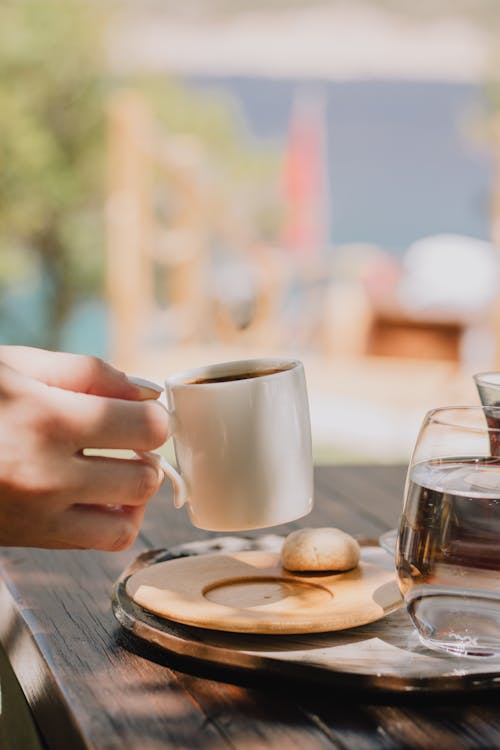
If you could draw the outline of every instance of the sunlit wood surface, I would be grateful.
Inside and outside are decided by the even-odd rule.
[[[49,749],[154,750],[161,748],[246,749],[253,748],[357,748],[379,750],[398,748],[490,748],[500,746],[500,729],[496,694],[425,699],[396,698],[385,695],[290,689],[284,684],[279,690],[260,679],[250,686],[229,684],[214,669],[180,661],[125,635],[113,617],[110,604],[112,586],[119,573],[142,551],[210,536],[192,527],[183,511],[173,511],[167,487],[151,503],[142,533],[132,549],[118,553],[46,551],[4,548],[1,552],[2,585],[0,611],[0,636]],[[400,510],[404,467],[323,467],[316,472],[316,507],[307,525],[335,524],[350,532],[376,536],[395,524]],[[277,529],[286,531],[298,524]]]

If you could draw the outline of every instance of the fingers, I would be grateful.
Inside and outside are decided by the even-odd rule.
[[[81,452],[86,448],[120,448],[149,451],[164,443],[167,435],[167,414],[165,408],[154,400],[142,401],[141,385],[131,384],[125,376],[96,359],[47,352],[20,347],[0,347],[0,544],[60,548],[123,549],[133,541],[139,529],[147,502],[159,488],[164,475],[148,462],[83,456]],[[113,393],[112,397],[94,393]]]
[[[164,479],[163,471],[150,463],[135,459],[120,459],[97,456],[81,456],[75,458],[72,466],[71,491],[67,493],[67,502],[73,504],[127,506],[144,506],[159,489]]]
[[[132,543],[141,525],[147,503],[156,492],[163,480],[162,473],[148,463],[138,460],[124,460],[81,456],[68,459],[61,465],[26,467],[34,470],[33,476],[20,473],[10,485],[3,481],[0,497],[0,544],[4,546],[19,546],[57,548],[90,548],[116,550],[123,549]]]
[[[71,393],[61,390],[54,389],[46,395],[53,413],[57,415],[56,421],[60,426],[61,434],[70,440],[72,452],[88,448],[128,449],[133,450],[152,450],[165,443],[168,433],[168,418],[166,410],[161,404],[155,401],[129,401],[118,399]]]
[[[23,546],[68,549],[99,549],[112,551],[124,549],[132,544],[141,526],[147,503],[159,488],[162,478],[154,467],[139,460],[123,460],[92,457],[82,457],[75,460],[77,467],[73,467],[71,476],[66,476],[64,493],[59,489],[56,495],[46,502],[40,496],[34,504],[24,495],[19,505],[20,511],[23,507],[29,522],[10,518],[11,537],[3,538],[0,528],[0,539],[4,545],[14,544]]]
[[[52,527],[52,538],[57,540],[58,546],[66,548],[84,548],[114,551],[125,549],[133,543],[141,527],[147,503],[160,487],[164,477],[156,468],[142,461],[113,459],[98,457],[80,457],[80,467],[82,484],[79,492],[73,493],[72,498],[76,502],[57,518],[56,528]]]
[[[132,400],[141,400],[155,398],[163,391],[161,387],[142,379],[134,378],[129,379],[126,374],[116,369],[97,357],[48,351],[30,347],[0,346],[0,361],[19,371],[48,385],[76,392]]]
[[[126,507],[117,509],[89,506],[72,506],[52,521],[50,532],[52,548],[69,549],[95,549],[111,551],[116,551],[126,549],[134,542],[142,523],[145,510],[145,506]],[[41,538],[41,543],[31,546],[47,546]]]

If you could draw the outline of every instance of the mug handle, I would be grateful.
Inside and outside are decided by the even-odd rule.
[[[157,468],[160,468],[170,480],[173,486],[174,492],[174,507],[178,509],[184,506],[188,497],[188,489],[185,481],[174,467],[166,461],[164,457],[159,454],[149,451],[135,451],[136,455]]]

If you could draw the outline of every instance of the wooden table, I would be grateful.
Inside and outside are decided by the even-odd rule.
[[[49,750],[135,750],[184,749],[216,750],[224,748],[255,750],[262,748],[393,750],[397,748],[467,749],[500,747],[500,695],[495,692],[472,696],[431,698],[331,691],[327,693],[273,685],[261,680],[231,685],[226,675],[207,666],[180,661],[126,634],[116,623],[110,607],[111,586],[122,570],[143,550],[211,536],[192,527],[183,511],[173,511],[167,487],[151,502],[143,529],[133,548],[120,553],[49,551],[9,548],[0,549],[0,562],[3,585],[0,591],[0,638],[29,704],[43,740]],[[402,467],[351,467],[319,467],[316,472],[316,507],[302,525],[338,525],[349,532],[376,536],[396,523],[401,505],[404,471]],[[288,532],[296,524],[276,530]]]

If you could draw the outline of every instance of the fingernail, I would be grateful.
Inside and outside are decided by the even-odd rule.
[[[128,376],[129,382],[138,388],[141,395],[144,399],[158,398],[156,397],[164,391],[163,387],[153,382],[140,377],[132,376]]]

